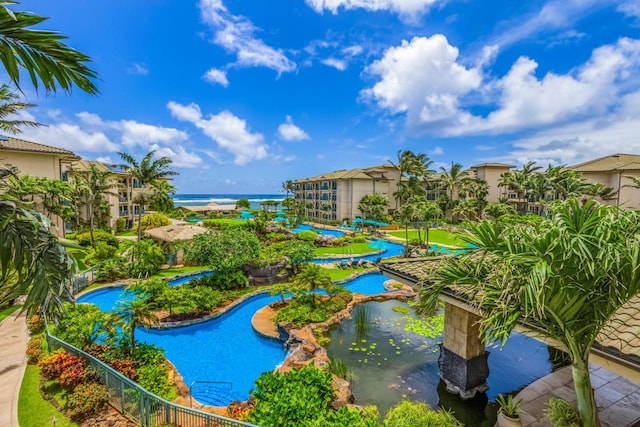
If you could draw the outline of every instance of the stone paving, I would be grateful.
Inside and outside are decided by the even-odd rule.
[[[28,333],[24,314],[19,316],[18,312],[15,312],[0,323],[0,426],[7,427],[19,427],[17,416],[18,398],[23,376],[26,368],[26,356],[25,352],[28,340]]]
[[[590,368],[592,384],[594,388],[602,427],[640,427],[640,384],[629,380],[600,367],[591,364]],[[519,393],[516,398],[524,401],[521,409],[523,413],[521,417],[523,426],[536,427],[551,427],[543,411],[550,397],[558,397],[575,404],[576,400],[571,373],[571,367],[567,366],[536,381]]]

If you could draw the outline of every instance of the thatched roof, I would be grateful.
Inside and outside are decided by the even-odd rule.
[[[144,233],[152,238],[166,242],[186,241],[191,239],[196,235],[207,232],[206,228],[199,225],[172,225],[174,224],[147,230]]]
[[[236,204],[220,205],[215,202],[211,202],[206,205],[184,206],[180,206],[180,208],[200,213],[205,212],[222,212],[233,211],[237,210]]]

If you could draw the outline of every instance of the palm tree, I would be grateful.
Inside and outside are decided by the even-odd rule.
[[[57,32],[32,28],[48,19],[34,14],[22,12],[13,12],[6,7],[17,2],[13,1],[1,1],[0,6],[0,59],[11,81],[20,89],[20,69],[26,70],[34,87],[38,90],[40,83],[47,92],[55,92],[59,87],[66,92],[70,92],[74,84],[84,91],[90,94],[98,94],[98,89],[91,80],[97,78],[97,73],[85,64],[91,61],[89,57],[61,42],[65,37]]]
[[[455,202],[455,196],[462,182],[470,177],[468,172],[463,170],[463,166],[459,163],[452,162],[449,171],[443,167],[440,167],[441,175],[439,179],[441,188],[446,191],[450,202],[453,206]]]
[[[53,315],[60,315],[63,311],[62,301],[72,299],[66,284],[75,269],[75,261],[59,243],[58,238],[49,231],[50,220],[43,215],[35,211],[19,207],[14,199],[5,194],[0,202],[0,246],[2,250],[2,258],[0,262],[0,302],[10,301],[21,295],[27,294],[22,310],[31,315],[42,309]],[[16,171],[5,167],[0,167],[0,183],[9,176],[15,176]]]
[[[384,211],[386,207],[387,209],[389,203],[387,198],[378,193],[374,193],[363,196],[358,205],[358,208],[365,217],[373,219],[380,220]]]
[[[13,134],[17,134],[22,132],[20,127],[25,126],[34,127],[45,126],[42,124],[27,120],[6,119],[9,117],[14,117],[22,110],[37,106],[33,104],[16,101],[20,98],[7,84],[2,84],[0,87],[0,131]]]
[[[537,225],[533,223],[501,223],[483,222],[470,224],[471,234],[469,241],[479,248],[459,257],[446,259],[437,271],[429,275],[421,292],[421,307],[428,310],[436,307],[439,293],[447,286],[472,302],[482,316],[481,329],[488,342],[505,342],[520,320],[525,320],[542,336],[560,344],[569,355],[580,417],[584,427],[598,426],[597,409],[589,373],[588,358],[597,337],[618,310],[640,292],[640,242],[638,217],[632,212],[621,211],[617,206],[602,205],[590,199],[583,207],[576,197],[555,205],[550,210],[551,216]]]
[[[331,287],[333,283],[329,274],[326,269],[317,264],[306,264],[301,269],[300,273],[294,277],[292,283],[295,289],[311,292],[312,304],[315,307],[315,291],[319,289],[323,289],[325,290]]]
[[[177,175],[177,173],[169,169],[172,161],[169,157],[164,156],[154,160],[155,149],[143,156],[143,159],[139,162],[129,154],[121,152],[118,153],[127,164],[123,165],[139,183],[143,188],[147,185],[151,185],[155,182],[160,180],[167,179],[168,177]],[[141,196],[136,203],[140,207],[138,211],[138,240],[141,240],[141,221],[143,208],[150,201],[149,197]]]
[[[173,198],[169,195],[174,195],[176,192],[176,187],[172,185],[166,180],[158,180],[151,183],[151,186],[153,190],[153,194],[151,197],[151,209],[163,212],[169,212],[174,209],[174,205]]]
[[[104,195],[118,195],[112,191],[113,183],[111,179],[115,174],[108,170],[100,170],[95,162],[89,163],[88,171],[83,171],[78,174],[77,179],[80,183],[79,186],[82,190],[84,198],[84,203],[87,207],[87,221],[89,225],[89,229],[92,246],[95,246],[94,234],[95,224],[95,213],[99,208],[103,200]]]
[[[321,205],[321,209],[324,213],[325,224],[327,221],[328,223],[328,215],[327,213],[331,210],[332,206],[330,203],[324,202]]]
[[[607,201],[616,200],[619,192],[612,187],[602,183],[596,182],[598,183],[586,184],[583,189],[583,194],[599,201]],[[584,199],[585,202],[588,199]]]
[[[132,355],[135,351],[135,329],[139,326],[149,327],[149,326],[158,324],[159,320],[148,298],[136,298],[129,300],[124,300],[116,302],[116,311],[115,315],[122,321],[129,332],[130,336],[131,350]]]
[[[490,203],[485,207],[484,212],[484,216],[491,218],[497,221],[500,217],[511,214],[515,214],[516,212],[515,208],[510,203],[506,202],[499,202],[495,203]]]

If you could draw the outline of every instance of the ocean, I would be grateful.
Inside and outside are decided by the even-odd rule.
[[[286,195],[282,193],[280,194],[177,194],[173,196],[175,206],[190,206],[205,205],[211,202],[215,202],[222,205],[227,204],[233,204],[237,202],[237,200],[245,198],[249,200],[251,204],[251,209],[261,209],[260,203],[268,200],[281,201],[285,199]]]

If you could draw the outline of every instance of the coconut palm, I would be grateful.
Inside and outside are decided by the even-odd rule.
[[[63,311],[62,301],[72,299],[66,284],[75,268],[75,262],[60,244],[58,239],[49,231],[50,221],[43,215],[35,211],[19,207],[16,201],[5,195],[0,202],[0,245],[2,252],[0,259],[0,302],[10,301],[21,295],[28,295],[22,309],[29,315],[36,313],[42,306],[49,314],[58,315]],[[0,188],[3,180],[10,176],[15,176],[16,171],[5,167],[0,167]]]
[[[113,186],[112,178],[114,177],[114,173],[109,170],[103,170],[99,169],[96,163],[89,163],[88,170],[79,172],[76,177],[78,182],[78,187],[81,189],[84,202],[87,208],[87,218],[92,246],[95,246],[94,234],[96,211],[98,211],[105,195],[118,196],[111,189]]]
[[[452,162],[449,170],[440,166],[441,174],[439,178],[440,186],[447,194],[450,207],[453,207],[457,198],[457,193],[462,182],[470,177],[469,173],[463,170],[463,166],[459,163]]]
[[[490,203],[485,207],[484,212],[484,216],[493,219],[497,221],[500,217],[511,214],[515,214],[517,212],[511,203],[505,202],[498,202],[496,203]]]
[[[358,208],[363,215],[367,218],[378,220],[382,219],[382,216],[389,203],[387,198],[378,193],[374,193],[363,196],[358,205]]]
[[[315,290],[322,289],[326,290],[332,287],[333,283],[329,274],[326,269],[317,264],[311,264],[311,263],[303,266],[298,274],[294,278],[292,282],[294,289],[311,292],[312,304],[315,307]]]
[[[32,127],[45,126],[42,124],[27,120],[8,119],[8,117],[15,117],[22,110],[37,106],[34,104],[26,103],[18,101],[20,97],[6,84],[2,84],[0,87],[0,131],[13,134],[17,134],[22,132],[20,128],[25,126]]]
[[[97,78],[97,73],[85,64],[91,61],[89,57],[78,51],[69,47],[62,42],[66,37],[57,32],[32,28],[44,22],[47,18],[24,12],[13,12],[6,6],[18,3],[14,1],[1,1],[0,6],[0,59],[11,81],[19,88],[21,70],[26,70],[32,84],[37,89],[42,85],[47,92],[55,92],[59,87],[66,92],[71,92],[73,85],[90,94],[98,94],[98,89],[91,80]]]
[[[153,190],[153,194],[151,197],[151,209],[162,212],[169,212],[174,209],[174,203],[173,198],[169,195],[174,195],[176,192],[176,187],[172,185],[166,180],[158,180],[151,183],[151,186]]]
[[[169,157],[164,156],[154,160],[155,150],[152,150],[144,156],[140,162],[127,153],[119,152],[120,157],[127,163],[123,165],[139,183],[143,188],[147,185],[151,185],[155,182],[161,180],[177,175],[177,173],[169,169],[172,161]],[[139,205],[138,216],[138,226],[137,228],[138,240],[141,240],[141,220],[144,206],[150,202],[150,197],[143,197],[141,196],[136,203]],[[140,194],[144,194],[144,190]]]
[[[575,198],[553,205],[550,210],[551,217],[538,223],[503,223],[482,222],[469,224],[472,236],[469,240],[479,248],[459,257],[444,260],[441,267],[429,275],[428,282],[421,291],[421,306],[429,310],[436,306],[439,293],[447,286],[466,298],[478,309],[482,317],[481,328],[487,341],[504,343],[520,320],[526,320],[541,336],[559,344],[569,355],[580,417],[584,427],[598,426],[597,409],[589,373],[588,358],[597,337],[616,312],[640,291],[640,242],[638,217],[632,212],[621,211],[617,206],[602,205],[592,200],[583,205]]]
[[[159,320],[152,305],[151,305],[149,300],[145,298],[135,298],[130,300],[124,300],[116,302],[116,310],[115,314],[124,324],[130,335],[131,351],[132,355],[135,351],[135,329],[139,326],[147,327],[158,324]]]

